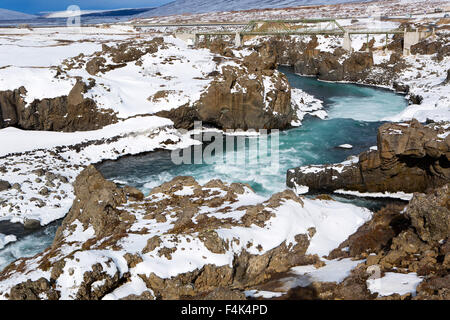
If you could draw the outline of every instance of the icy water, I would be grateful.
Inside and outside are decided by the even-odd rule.
[[[322,120],[312,117],[305,119],[301,127],[281,132],[279,138],[279,171],[275,170],[271,167],[258,162],[250,163],[250,159],[258,156],[248,150],[258,137],[246,137],[245,146],[235,146],[232,157],[236,159],[245,160],[234,163],[192,164],[174,165],[169,152],[122,158],[118,161],[104,163],[98,167],[106,177],[120,183],[129,184],[148,192],[153,188],[180,175],[194,176],[200,183],[205,183],[212,179],[220,179],[224,181],[248,183],[258,194],[269,195],[286,189],[285,178],[287,170],[302,165],[342,162],[351,155],[356,155],[372,146],[376,145],[377,128],[382,124],[381,119],[397,114],[407,106],[407,100],[402,96],[386,90],[350,84],[341,84],[322,82],[312,78],[298,76],[287,68],[280,69],[287,75],[292,86],[303,90],[322,100],[329,115],[329,120]],[[342,149],[337,147],[343,144],[351,144],[354,149]]]
[[[327,121],[314,118],[306,118],[301,127],[279,133],[279,168],[275,171],[271,166],[259,163],[252,164],[249,160],[260,157],[249,151],[259,137],[245,137],[242,145],[237,145],[223,156],[232,156],[237,163],[189,164],[176,165],[171,161],[171,152],[163,151],[138,156],[126,157],[114,162],[109,161],[97,166],[106,177],[118,183],[131,185],[139,188],[145,192],[180,175],[195,177],[201,184],[213,179],[220,179],[224,181],[248,183],[260,194],[269,196],[286,188],[285,179],[287,170],[302,165],[340,162],[367,149],[376,144],[377,129],[381,123],[381,119],[398,113],[407,106],[407,100],[402,96],[386,90],[349,84],[340,84],[321,82],[313,78],[301,77],[294,74],[287,68],[280,69],[288,76],[292,86],[303,90],[322,100],[330,117]],[[40,252],[51,244],[58,225],[56,223],[36,233],[19,236],[19,240],[0,251],[0,270],[19,257],[28,257]],[[374,209],[380,208],[382,201],[336,197],[340,201],[349,202]],[[353,149],[336,148],[342,144],[351,144]],[[0,234],[3,230],[0,224]]]

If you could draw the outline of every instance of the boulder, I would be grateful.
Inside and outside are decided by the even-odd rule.
[[[0,192],[5,191],[11,188],[11,186],[9,182],[2,180],[0,180]]]
[[[24,228],[30,230],[35,230],[41,228],[41,224],[39,220],[33,219],[25,219],[24,224]]]
[[[419,236],[423,241],[436,244],[450,237],[450,184],[449,184],[428,194],[416,194],[409,204],[406,212],[408,217],[411,219],[411,223]]]

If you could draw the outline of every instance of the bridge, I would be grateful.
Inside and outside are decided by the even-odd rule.
[[[250,21],[241,31],[231,32],[199,32],[194,34],[194,42],[197,46],[200,42],[201,38],[205,39],[206,43],[210,42],[212,38],[221,37],[234,37],[235,46],[239,47],[243,44],[244,37],[261,36],[297,36],[320,35],[327,35],[342,36],[344,39],[342,47],[348,51],[352,51],[351,35],[367,35],[367,49],[370,35],[386,35],[386,47],[387,47],[389,35],[403,35],[404,39],[404,55],[409,55],[411,46],[432,35],[435,31],[420,31],[418,30],[412,31],[396,29],[391,30],[371,29],[347,29],[340,25],[336,19],[302,19],[298,20],[260,20]]]

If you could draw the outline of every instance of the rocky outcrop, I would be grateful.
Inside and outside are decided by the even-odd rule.
[[[412,200],[406,208],[398,207],[388,207],[375,214],[373,219],[364,225],[337,249],[331,253],[330,258],[350,257],[368,259],[358,267],[366,278],[371,274],[371,270],[377,269],[382,277],[387,272],[406,273],[416,273],[424,278],[417,288],[417,294],[414,298],[410,293],[403,296],[396,294],[382,299],[429,299],[448,300],[450,296],[450,280],[448,274],[450,263],[450,226],[449,222],[450,212],[449,200],[450,196],[450,183],[427,194],[415,194]],[[339,291],[336,286],[332,286],[330,292],[334,295]],[[367,284],[361,283],[363,289]],[[348,279],[354,278],[352,274]],[[345,281],[340,286],[344,285]]]
[[[450,55],[450,45],[448,45],[448,42],[443,39],[436,41],[430,41],[426,39],[412,46],[411,47],[411,53],[415,55],[418,54],[426,55],[430,55],[437,54],[437,59],[440,61],[445,57]]]
[[[304,75],[317,76],[320,80],[335,81],[345,81],[358,82],[366,78],[374,64],[372,53],[362,52],[355,52],[350,55],[341,62],[342,58],[342,52],[338,50],[334,53],[324,52],[320,52],[316,55],[312,56],[303,56],[295,65],[295,72]]]
[[[289,128],[291,123],[295,118],[295,113],[291,103],[291,89],[286,76],[276,70],[276,59],[269,46],[258,47],[255,52],[239,61],[239,65],[229,65],[222,67],[221,72],[214,75],[214,79],[205,92],[192,107],[184,106],[174,110],[161,112],[158,115],[170,118],[177,128],[192,129],[195,120],[226,130],[226,129],[284,129]]]
[[[164,43],[164,39],[160,37],[156,37],[149,41],[144,41],[139,43],[137,47],[135,42],[123,42],[115,46],[109,46],[105,44],[102,45],[102,51],[94,53],[94,57],[89,60],[86,64],[86,71],[92,75],[96,75],[99,73],[104,73],[119,68],[125,67],[128,62],[139,61],[145,54],[155,54]],[[113,63],[108,63],[104,56],[108,56]]]
[[[438,244],[441,241],[450,237],[450,186],[448,183],[446,186],[431,193],[427,194],[416,194],[409,204],[407,214],[411,221],[412,226],[414,227],[421,240],[430,243]]]
[[[322,191],[331,192],[340,189],[362,192],[403,192],[407,193],[422,192],[450,183],[450,136],[445,133],[447,129],[445,123],[423,125],[415,120],[402,124],[389,123],[381,126],[378,131],[378,144],[377,149],[361,153],[355,161],[348,161],[342,164],[302,167],[287,171],[287,185],[292,188],[301,185],[310,187],[310,191]]]
[[[79,80],[68,95],[49,99],[36,100],[27,105],[23,97],[27,92],[24,87],[11,91],[11,90],[0,92],[0,129],[10,126],[28,130],[63,131],[68,132],[95,130],[118,121],[115,115],[111,110],[103,110],[98,108],[93,100],[83,97],[83,95],[93,84],[87,85],[83,82]]]
[[[389,60],[375,64],[372,51],[365,52],[366,46],[363,46],[362,50],[350,53],[344,50],[337,42],[333,45],[333,40],[330,40],[330,44],[327,51],[318,50],[319,42],[316,36],[312,36],[310,40],[306,42],[298,39],[288,37],[282,38],[273,38],[268,41],[269,45],[275,49],[277,62],[284,65],[288,65],[293,66],[296,73],[309,76],[314,76],[322,80],[331,81],[345,81],[362,83],[374,85],[392,86],[394,81],[398,76],[407,66],[406,62],[401,56],[403,48],[403,36],[396,36],[394,40],[389,44],[389,50],[393,51]]]
[[[32,258],[21,259],[0,272],[0,291],[5,289],[5,280],[8,284],[13,274],[15,279],[21,279],[0,295],[10,299],[80,299],[96,300],[115,293],[116,288],[131,282],[144,283],[149,290],[126,297],[118,296],[125,299],[174,299],[187,298],[242,299],[244,288],[264,282],[275,274],[285,272],[294,266],[318,262],[319,257],[306,254],[310,237],[308,232],[296,234],[292,240],[285,239],[271,247],[259,242],[258,236],[247,240],[238,236],[227,238],[223,233],[248,228],[268,228],[268,233],[275,221],[268,224],[270,219],[285,211],[276,211],[287,201],[300,211],[304,204],[291,190],[277,194],[267,201],[249,206],[245,199],[253,194],[249,186],[241,184],[226,184],[216,179],[202,186],[190,177],[179,177],[154,189],[146,199],[141,192],[131,187],[120,188],[107,180],[91,165],[78,176],[74,185],[76,197],[69,213],[58,230],[52,246],[42,253]],[[29,262],[33,267],[33,271],[43,276],[36,281],[26,280]],[[172,272],[178,268],[180,272]]]
[[[11,187],[10,183],[6,181],[2,180],[0,180],[0,192],[10,189]]]

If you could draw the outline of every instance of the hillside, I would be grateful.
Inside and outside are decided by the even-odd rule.
[[[282,8],[310,5],[331,4],[354,2],[367,2],[370,0],[231,0],[225,1],[203,0],[177,0],[149,12],[146,12],[140,15],[142,17],[161,16],[186,13],[199,13],[210,12],[233,11],[254,9],[277,8]]]
[[[36,16],[23,13],[0,8],[0,20],[12,20],[27,19],[31,19],[36,17]]]

